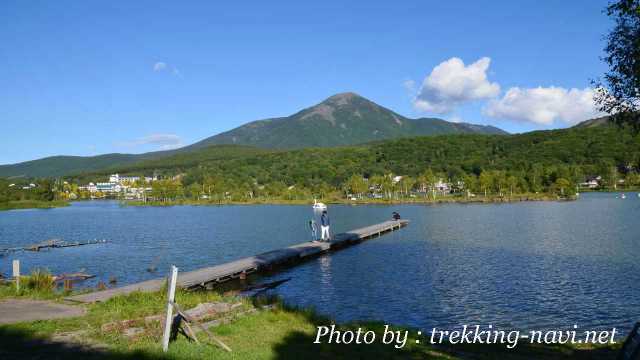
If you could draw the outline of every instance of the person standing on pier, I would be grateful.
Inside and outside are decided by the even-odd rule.
[[[330,240],[330,220],[328,214],[328,213],[325,209],[322,213],[321,220],[321,240],[329,242]]]
[[[309,225],[311,232],[312,241],[314,242],[318,240],[317,233],[317,228],[316,221],[312,219],[312,220],[309,221]]]

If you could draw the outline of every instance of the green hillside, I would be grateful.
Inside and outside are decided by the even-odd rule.
[[[608,120],[610,120],[608,116],[603,116],[605,117],[601,117],[588,120],[581,122],[573,127],[579,128],[590,127],[611,126],[615,125],[613,123]]]
[[[490,134],[507,134],[496,127],[459,123],[453,123],[433,118],[409,119],[353,93],[341,93],[333,96],[314,106],[287,117],[255,121],[229,131],[211,137],[190,146],[198,148],[216,144],[238,144],[269,148],[285,149],[311,147],[326,147],[352,145],[380,140],[414,136],[469,133]]]
[[[389,174],[404,175],[414,179],[437,178],[448,179],[452,182],[463,181],[475,191],[489,187],[499,194],[507,185],[521,193],[551,192],[558,186],[572,189],[588,175],[601,175],[605,182],[613,184],[626,176],[635,184],[640,178],[638,171],[640,164],[640,137],[616,127],[600,126],[533,132],[508,136],[468,134],[429,136],[382,141],[358,146],[271,151],[241,147],[228,147],[214,146],[153,161],[145,161],[114,169],[122,173],[145,174],[155,171],[168,176],[183,174],[179,187],[201,189],[205,183],[216,192],[239,196],[238,201],[247,193],[283,197],[308,198],[312,194],[336,192],[349,187],[353,178],[380,178]],[[75,178],[80,182],[104,178],[109,172],[103,171]],[[220,156],[221,149],[226,149],[228,155]]]
[[[171,150],[151,152],[140,154],[122,154],[118,153],[93,156],[54,156],[15,164],[5,165],[0,165],[0,177],[10,178],[15,177],[19,178],[24,177],[58,177],[66,175],[90,172],[109,169],[115,167],[120,167],[139,162],[152,160],[166,157],[183,152],[182,148],[181,149]]]
[[[106,154],[104,155],[88,157],[76,156],[55,156],[9,165],[0,165],[0,177],[54,177],[72,173],[96,171],[102,169],[108,168],[115,165],[123,165],[145,159],[139,155],[125,154]]]

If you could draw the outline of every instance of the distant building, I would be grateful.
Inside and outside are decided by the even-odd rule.
[[[587,177],[585,182],[579,184],[582,188],[583,187],[591,189],[597,188],[602,180],[602,176],[589,176],[591,177]]]
[[[109,182],[112,183],[122,184],[125,183],[133,183],[140,180],[140,176],[121,176],[118,174],[111,174],[109,178]]]
[[[121,191],[121,186],[118,184],[109,182],[107,183],[97,183],[96,186],[96,190],[103,193],[116,193]]]
[[[118,174],[110,174],[108,182],[99,182],[96,184],[90,182],[88,185],[77,187],[81,191],[86,191],[92,194],[99,192],[106,194],[121,194],[127,199],[138,199],[142,198],[145,192],[150,192],[152,188],[144,187],[138,188],[131,186],[142,179],[140,176],[122,176]],[[154,178],[148,177],[143,178],[146,182],[150,182],[156,180],[155,175]]]
[[[121,184],[126,183],[134,183],[140,180],[140,177],[138,176],[121,176],[120,179],[119,183]]]
[[[439,179],[434,185],[435,190],[439,191],[443,193],[446,193],[450,191],[450,184],[446,182],[443,182],[442,179]]]
[[[78,189],[80,191],[87,191],[91,193],[94,193],[98,191],[97,188],[97,187],[94,183],[90,182],[88,185],[84,186],[79,186]]]

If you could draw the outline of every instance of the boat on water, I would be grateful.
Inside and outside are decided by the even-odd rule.
[[[324,203],[320,202],[317,202],[316,198],[315,200],[314,198],[314,203],[312,207],[313,207],[314,210],[326,210],[327,208],[327,207]]]
[[[625,199],[626,197],[626,196],[623,192],[621,195],[621,199]]]

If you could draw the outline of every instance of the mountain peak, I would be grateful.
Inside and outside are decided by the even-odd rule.
[[[410,119],[396,113],[354,92],[345,92],[331,95],[323,101],[289,116],[273,119],[255,121],[224,133],[213,136],[193,145],[195,148],[216,144],[236,144],[272,148],[327,147],[358,144],[373,141],[412,136],[465,133],[504,134],[502,130],[488,126],[482,126],[463,123],[455,124],[439,119]]]
[[[355,98],[362,98],[361,96],[353,92],[345,92],[341,93],[335,94],[326,99],[325,101],[350,101]]]
[[[339,106],[350,105],[356,103],[367,103],[374,104],[371,101],[363,97],[356,93],[352,92],[342,92],[344,93],[339,93],[331,96],[326,99],[317,105],[326,105],[334,107]]]

